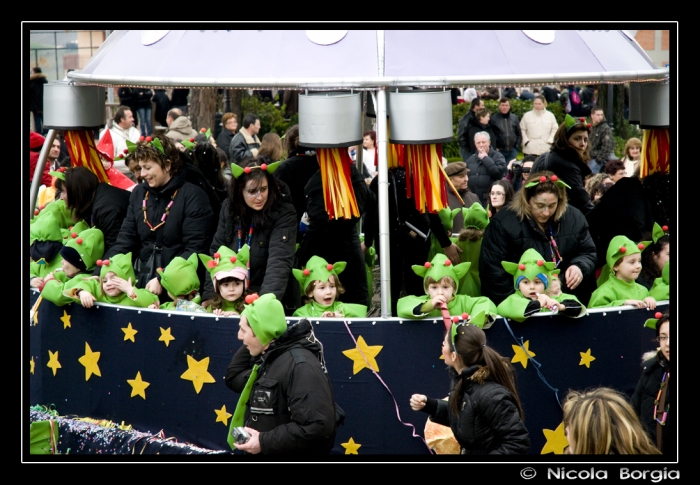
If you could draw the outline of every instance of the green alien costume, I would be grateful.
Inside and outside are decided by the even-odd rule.
[[[304,269],[293,269],[293,275],[299,282],[302,288],[302,293],[305,294],[307,288],[313,281],[328,282],[331,275],[334,275],[336,282],[340,281],[338,275],[346,268],[346,262],[337,262],[333,264],[329,264],[325,259],[314,255],[308,261]],[[328,312],[340,313],[345,317],[363,318],[367,316],[367,306],[359,304],[344,303],[337,300],[338,295],[336,293],[336,299],[331,305],[322,305],[313,300],[299,308],[294,312],[293,316],[298,317],[321,317],[323,313]]]
[[[248,271],[247,266],[249,259],[250,251],[249,246],[245,243],[241,248],[237,254],[231,249],[223,245],[219,247],[213,258],[204,254],[199,254],[199,258],[202,262],[207,270],[210,274],[215,293],[218,293],[218,281],[228,277],[234,277],[244,282],[244,290],[239,299],[233,302],[221,299],[221,305],[220,309],[226,312],[234,312],[238,313],[238,303],[244,301],[245,295],[245,290],[248,285]],[[207,312],[212,313],[215,309],[211,304],[205,308]]]
[[[486,297],[472,297],[459,293],[459,281],[468,273],[471,263],[467,262],[452,265],[450,260],[443,254],[436,254],[432,261],[423,265],[413,265],[412,268],[415,273],[424,278],[424,287],[428,287],[425,282],[428,276],[437,281],[448,275],[454,281],[457,287],[452,297],[447,303],[448,310],[451,315],[461,315],[465,313],[473,315],[483,312],[483,321],[472,320],[472,324],[488,329],[493,323],[497,315],[496,307],[492,301]],[[442,317],[442,311],[438,307],[425,314],[421,309],[422,305],[432,300],[427,293],[423,296],[406,296],[398,300],[397,307],[397,313],[400,318],[417,319],[428,317]]]
[[[670,299],[669,278],[669,265],[670,261],[667,261],[663,269],[661,277],[655,279],[653,285],[649,291],[649,295],[653,297],[657,301]]]
[[[649,291],[643,286],[634,281],[626,282],[620,279],[615,276],[612,269],[620,258],[640,253],[651,242],[647,241],[643,242],[638,245],[625,236],[616,236],[610,241],[606,256],[606,265],[601,273],[602,278],[604,272],[608,271],[607,278],[593,293],[589,302],[589,308],[593,308],[623,306],[626,300],[642,300],[649,296]]]
[[[192,253],[187,260],[179,256],[175,257],[164,269],[160,268],[156,270],[161,277],[160,279],[162,287],[171,295],[177,299],[176,301],[161,303],[160,308],[165,310],[188,311],[207,312],[200,304],[201,298],[199,294],[200,282],[197,273],[197,269],[199,262],[197,253]],[[186,297],[193,296],[191,299]]]
[[[63,239],[57,219],[53,212],[48,212],[35,219],[30,225],[30,279],[38,277],[44,279],[49,273],[61,268],[61,264],[62,258],[59,252],[63,244]]]
[[[521,257],[519,263],[515,263],[503,261],[501,264],[508,273],[513,275],[515,292],[509,296],[498,305],[497,310],[499,315],[520,322],[537,313],[544,312],[553,313],[550,308],[542,307],[538,300],[534,300],[522,294],[519,288],[520,281],[525,278],[531,281],[536,277],[544,283],[545,289],[549,288],[551,280],[558,277],[560,270],[555,268],[555,262],[547,262],[535,249],[527,249]],[[560,314],[577,319],[586,313],[586,308],[574,295],[563,293],[559,295],[550,297],[566,307]]]

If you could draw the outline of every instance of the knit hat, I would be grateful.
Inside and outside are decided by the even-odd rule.
[[[221,245],[213,258],[204,254],[198,254],[199,258],[210,274],[215,291],[217,291],[217,282],[228,277],[233,277],[244,281],[245,287],[249,286],[247,264],[249,260],[249,247],[247,244],[242,246],[237,254],[227,246]]]
[[[448,163],[444,170],[447,176],[457,176],[464,175],[470,172],[465,161],[459,161],[455,162]]]
[[[131,278],[132,285],[135,285],[136,281],[137,281],[132,262],[132,253],[113,255],[111,258],[97,261],[96,265],[101,267],[100,273],[100,277],[104,278],[108,272],[113,272],[117,276],[127,281]]]
[[[61,256],[67,261],[77,268],[82,271],[88,271],[94,269],[98,259],[102,258],[104,251],[104,237],[102,231],[96,228],[88,228],[79,233],[74,232],[61,250]]]
[[[335,275],[336,283],[339,279],[338,276],[346,267],[347,263],[342,261],[330,264],[324,259],[318,256],[314,255],[307,262],[304,269],[292,269],[294,277],[301,283],[303,293],[313,281],[327,282],[331,275]]]
[[[161,276],[160,283],[171,295],[176,296],[186,295],[198,291],[200,286],[200,281],[196,271],[199,263],[197,254],[193,252],[187,260],[178,256],[172,259],[165,269],[159,268],[156,269],[157,273]]]
[[[620,235],[621,236],[616,236],[610,241],[606,256],[606,262],[610,272],[621,257],[632,255],[641,253],[652,241],[643,241],[638,244],[629,239],[628,237]]]
[[[436,254],[431,262],[427,262],[423,265],[412,265],[413,271],[419,276],[424,277],[424,288],[426,278],[430,276],[433,280],[438,281],[444,277],[449,275],[454,281],[456,286],[454,294],[459,288],[459,280],[466,275],[471,265],[471,262],[463,262],[453,266],[451,262],[443,253]]]
[[[549,287],[549,280],[552,274],[557,274],[561,271],[557,268],[555,262],[546,262],[542,256],[535,250],[531,248],[524,252],[518,263],[504,261],[500,262],[506,271],[514,276],[514,288],[522,297],[522,294],[519,289],[519,284],[522,279],[526,278],[531,281],[537,277],[545,284],[545,289]]]
[[[459,208],[453,210],[453,218],[461,209],[463,217],[463,228],[471,228],[480,230],[484,230],[490,221],[487,210],[479,202],[474,202],[470,208]]]
[[[272,292],[257,298],[257,295],[248,295],[246,298],[246,304],[242,313],[246,318],[251,328],[260,342],[263,346],[267,345],[270,341],[279,337],[287,330],[287,325],[283,306]]]
[[[30,132],[30,149],[34,149],[42,147],[45,141],[45,137],[44,137],[38,133],[34,132]]]

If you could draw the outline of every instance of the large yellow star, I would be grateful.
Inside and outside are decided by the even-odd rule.
[[[591,355],[591,349],[589,348],[585,353],[583,352],[579,352],[581,357],[581,359],[579,363],[579,365],[584,365],[588,368],[590,368],[590,364],[593,360],[597,359]]]
[[[168,347],[170,342],[176,338],[171,335],[171,328],[168,328],[167,330],[160,327],[161,335],[159,339],[159,341],[161,341],[165,342],[166,347]]]
[[[70,320],[71,316],[68,314],[67,313],[65,309],[63,311],[63,316],[59,319],[63,322],[64,326],[64,329],[72,326]]]
[[[224,404],[221,409],[215,409],[215,412],[217,416],[216,422],[221,422],[226,426],[228,426],[228,420],[232,415],[233,414],[227,412],[226,407]]]
[[[133,398],[137,395],[141,396],[144,400],[146,399],[145,390],[151,384],[142,380],[141,376],[140,371],[138,371],[135,379],[127,380],[127,381],[132,387],[131,396],[129,396]]]
[[[132,326],[131,322],[129,322],[127,327],[125,328],[121,328],[125,335],[124,336],[124,341],[129,340],[130,340],[135,343],[135,339],[134,337],[137,332],[138,334],[138,331],[132,328]]]
[[[215,380],[208,371],[209,357],[204,358],[199,362],[189,355],[187,355],[188,366],[188,370],[184,372],[181,376],[182,379],[192,381],[197,393],[199,393],[203,387],[203,383],[214,383]]]
[[[47,367],[51,368],[55,377],[57,370],[58,369],[62,367],[58,360],[58,351],[54,352],[53,352],[49,350],[49,362],[47,363]]]
[[[565,434],[565,429],[563,421],[555,430],[543,429],[543,433],[547,441],[541,451],[541,454],[553,453],[556,454],[564,454],[565,449],[569,444]]]
[[[93,352],[90,347],[86,341],[85,348],[85,354],[77,360],[85,367],[85,378],[87,382],[93,373],[101,378],[100,370],[97,364],[99,360],[101,352]]]
[[[515,353],[514,357],[511,359],[511,363],[515,363],[520,362],[524,369],[527,367],[528,360],[536,355],[535,353],[529,350],[529,340],[524,342],[522,347],[518,345],[511,345]]]
[[[362,336],[359,336],[357,340],[357,344],[356,348],[342,351],[343,354],[354,362],[353,369],[353,374],[356,374],[364,368],[368,368],[377,372],[379,371],[375,358],[384,346],[379,345],[373,346],[368,346]]]
[[[344,443],[341,443],[341,446],[345,448],[345,453],[346,455],[353,454],[357,455],[358,453],[357,449],[358,450],[362,445],[360,444],[356,444],[353,439],[354,438],[350,438],[348,442]]]
[[[35,368],[35,363],[33,355],[30,361],[30,373],[33,374],[34,374]]]

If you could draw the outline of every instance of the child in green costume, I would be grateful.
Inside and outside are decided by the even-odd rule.
[[[98,260],[102,258],[104,251],[104,239],[102,231],[96,228],[87,228],[79,234],[74,232],[64,247],[60,250],[62,269],[51,272],[45,279],[41,294],[43,298],[59,306],[65,305],[74,301],[64,295],[64,291],[72,288],[82,281],[82,279],[90,277]]]
[[[346,262],[337,262],[331,265],[324,259],[314,255],[308,261],[304,269],[293,269],[293,275],[301,284],[307,303],[295,311],[293,317],[358,317],[363,318],[367,316],[367,306],[359,304],[344,303],[337,300],[338,295],[343,294],[345,290],[340,281],[338,275],[346,268]]]
[[[625,236],[616,236],[610,241],[606,256],[606,263],[598,280],[598,287],[593,293],[589,302],[589,308],[609,307],[629,305],[638,308],[647,308],[652,310],[656,308],[656,301],[645,287],[635,282],[641,271],[641,251],[651,242],[647,241],[637,244]]]
[[[61,260],[60,251],[63,246],[63,238],[55,215],[50,211],[34,220],[30,225],[30,286],[39,289],[43,287],[45,277],[46,277],[55,270],[61,268]]]
[[[248,282],[248,272],[247,265],[249,258],[249,246],[245,243],[237,254],[226,246],[220,246],[213,258],[204,254],[199,254],[199,258],[210,273],[213,284],[214,292],[209,304],[205,308],[207,312],[223,316],[230,316],[239,315],[244,309],[244,300]]]
[[[197,253],[192,253],[187,260],[178,256],[172,259],[165,269],[157,268],[157,272],[161,277],[160,279],[162,287],[167,291],[168,295],[173,301],[151,306],[166,310],[201,312],[206,312],[206,309],[200,305],[201,299],[199,292],[200,282],[197,272],[199,262]]]
[[[81,304],[86,308],[90,308],[97,302],[144,308],[159,301],[158,296],[144,289],[138,289],[132,284],[136,279],[132,263],[132,253],[114,255],[109,260],[98,260],[96,264],[101,267],[99,277],[81,278],[81,281],[71,288],[64,289],[63,295]]]
[[[442,317],[441,307],[446,304],[450,315],[461,315],[465,313],[469,315],[483,314],[476,322],[473,318],[471,323],[480,327],[489,328],[493,323],[497,315],[496,307],[492,301],[486,297],[473,297],[458,293],[460,280],[469,270],[471,263],[466,262],[455,265],[443,254],[436,254],[431,262],[426,262],[423,266],[413,264],[412,268],[415,273],[424,278],[424,284],[425,296],[406,296],[398,300],[397,313],[399,317],[413,319],[428,317]]]
[[[520,322],[539,312],[558,312],[563,315],[575,318],[583,316],[586,312],[585,306],[573,295],[562,293],[558,275],[560,270],[555,268],[555,262],[546,262],[542,256],[534,249],[528,249],[521,257],[519,263],[505,262],[501,263],[505,270],[514,277],[514,285],[516,292],[510,295],[497,306],[498,315]],[[552,287],[559,287],[558,291]]]
[[[479,258],[484,232],[490,221],[487,210],[480,203],[476,202],[471,207],[452,210],[452,218],[461,211],[463,218],[463,227],[458,236],[452,239],[462,251],[460,258],[462,262],[470,262],[471,264],[468,271],[459,283],[459,289],[458,293],[468,295],[474,297],[481,296],[481,282],[479,272]]]
[[[663,269],[661,277],[655,279],[651,289],[650,289],[649,293],[651,297],[658,301],[663,300],[670,300],[669,279],[669,265],[670,261],[667,261]]]

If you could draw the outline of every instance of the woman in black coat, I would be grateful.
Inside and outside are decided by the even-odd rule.
[[[596,247],[589,233],[586,219],[580,211],[567,203],[565,188],[552,172],[533,172],[510,204],[493,216],[485,230],[479,262],[479,272],[481,276],[482,295],[488,297],[497,305],[515,291],[512,277],[501,265],[501,261],[518,261],[526,249],[533,248],[547,259],[554,261],[561,272],[562,292],[574,294],[584,305],[589,302],[591,289],[588,285],[582,286],[583,290],[578,289],[585,279],[595,278]]]

